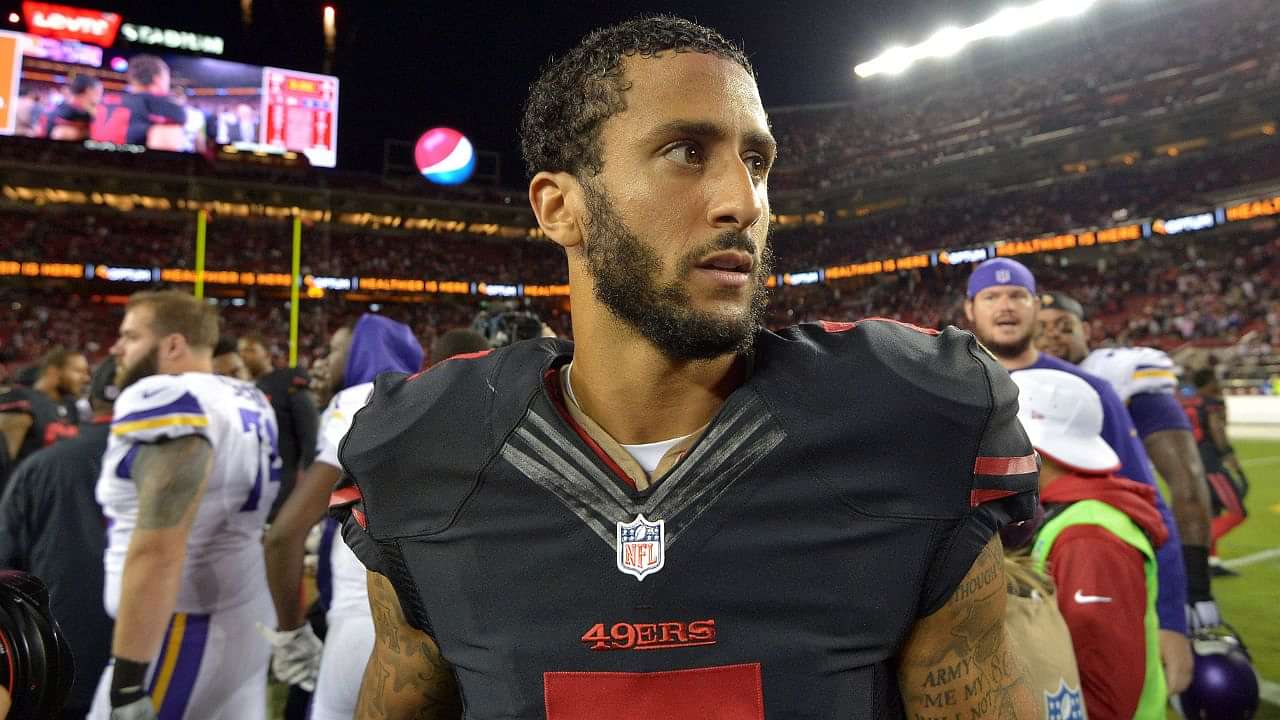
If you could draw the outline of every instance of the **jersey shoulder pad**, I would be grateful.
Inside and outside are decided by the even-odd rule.
[[[289,392],[308,389],[309,381],[309,377],[307,373],[303,368],[298,367],[296,368],[283,368],[273,371],[275,386],[285,389]]]
[[[814,379],[824,386],[822,392],[839,397],[842,386],[849,395],[881,390],[897,396],[899,400],[890,404],[902,407],[913,397],[924,395],[947,402],[969,407],[984,414],[991,406],[991,397],[979,368],[995,361],[970,333],[951,327],[938,331],[882,318],[872,318],[852,323],[824,322],[802,324],[784,332],[781,336],[792,341],[794,346],[787,356],[790,363],[809,355],[817,375]]]
[[[153,375],[138,381],[123,390],[115,401],[111,432],[113,437],[134,442],[153,442],[192,435],[209,436],[210,418],[204,403],[199,398],[189,377],[185,375]]]
[[[1115,389],[1121,400],[1127,403],[1134,395],[1145,393],[1173,393],[1177,386],[1176,365],[1166,353],[1154,348],[1130,347],[1101,349],[1090,354],[1081,365],[1082,369],[1107,381]]]
[[[316,460],[337,467],[339,463],[337,455],[337,449],[343,438],[350,429],[355,414],[367,404],[374,386],[371,382],[361,384],[345,389],[334,396],[320,417],[319,434],[317,440],[317,455]]]
[[[369,533],[377,539],[443,530],[477,481],[480,471],[500,449],[504,437],[519,422],[542,382],[542,377],[554,357],[572,346],[560,341],[535,339],[483,354],[449,359],[415,375],[388,373],[378,376],[366,406],[357,413],[338,450],[339,463],[361,491],[366,510]]]
[[[971,333],[951,327],[940,331],[926,330],[894,321],[873,319],[854,323],[828,323],[797,326],[776,336],[791,346],[776,354],[786,360],[775,370],[771,359],[756,367],[768,375],[759,386],[782,417],[790,435],[815,448],[840,448],[823,456],[824,460],[846,454],[825,474],[834,478],[852,504],[873,515],[956,520],[989,501],[1018,498],[1008,514],[1019,517],[1033,506],[1038,472],[1031,447],[1017,420],[1017,389],[1007,373]],[[856,478],[841,469],[855,464],[862,469]]]
[[[17,413],[31,415],[36,414],[39,398],[34,396],[38,394],[27,388],[16,385],[0,386],[0,412],[7,413]]]

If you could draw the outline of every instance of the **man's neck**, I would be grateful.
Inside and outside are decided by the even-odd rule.
[[[1054,481],[1063,476],[1069,474],[1067,470],[1053,462],[1042,458],[1041,466],[1039,476],[1039,486],[1042,491],[1049,487]]]
[[[191,372],[202,373],[213,373],[212,361],[211,357],[195,356],[188,356],[188,357],[178,360],[172,362],[160,370],[161,373],[174,375]]]
[[[1035,364],[1039,358],[1039,351],[1033,346],[1029,346],[1027,349],[1015,356],[994,355],[998,362],[1009,372],[1025,369]]]
[[[619,443],[632,444],[658,442],[691,434],[706,425],[719,410],[731,392],[745,380],[745,365],[736,355],[730,354],[709,361],[687,362],[673,360],[628,327],[611,318],[593,318],[595,322],[574,314],[575,346],[571,379],[574,395],[582,411]]]
[[[56,380],[41,378],[33,385],[33,389],[37,391],[56,402],[61,402],[61,395]]]

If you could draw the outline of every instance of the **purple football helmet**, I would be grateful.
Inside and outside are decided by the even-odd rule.
[[[1179,696],[1179,705],[1183,716],[1189,720],[1251,720],[1258,710],[1260,699],[1259,683],[1246,648],[1233,631],[1224,627],[1195,634],[1192,639],[1194,666],[1191,686]]]

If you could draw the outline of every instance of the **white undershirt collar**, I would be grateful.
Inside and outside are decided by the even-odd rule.
[[[627,444],[619,443],[647,474],[652,475],[667,453],[671,448],[695,434],[691,434],[657,442],[634,444]],[[571,378],[572,361],[563,367],[566,393],[570,401],[580,410],[582,409],[574,394]]]

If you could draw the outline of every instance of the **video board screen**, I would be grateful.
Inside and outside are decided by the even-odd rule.
[[[222,146],[303,154],[313,166],[332,167],[336,164],[339,85],[337,77],[233,62],[213,58],[136,49],[104,48],[76,41],[26,34],[4,33],[22,39],[19,82],[0,98],[12,116],[8,129],[0,122],[0,133],[65,141],[90,142],[162,151],[209,153]]]

